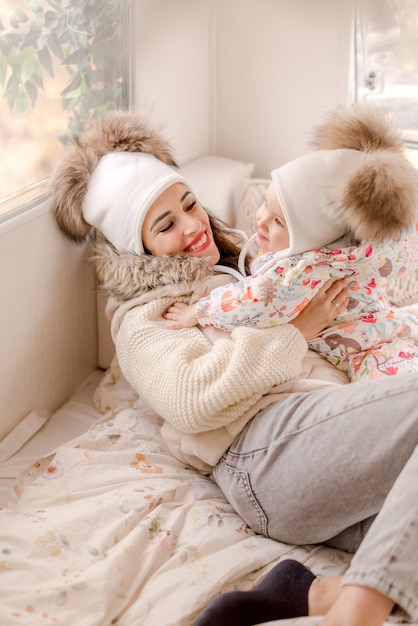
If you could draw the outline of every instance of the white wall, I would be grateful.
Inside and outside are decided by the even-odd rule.
[[[133,26],[133,56],[134,90],[133,95],[135,107],[151,107],[158,122],[161,122],[173,144],[180,162],[185,162],[210,151],[211,99],[209,90],[212,56],[210,52],[209,34],[212,19],[211,0],[132,0]]]
[[[47,204],[43,204],[0,223],[0,283],[1,303],[0,344],[2,348],[2,358],[0,362],[0,439],[33,409],[55,411],[76,389],[97,364],[96,287],[92,262],[87,260],[85,247],[76,245],[63,237]]]
[[[134,70],[136,83],[134,91],[135,107],[151,104],[175,146],[181,163],[208,152],[255,162],[255,176],[268,176],[271,169],[306,152],[310,128],[328,108],[348,100],[349,60],[353,0],[134,0],[134,31],[135,35]]]
[[[218,53],[216,128],[216,150],[218,154],[234,156],[246,160],[255,159],[256,167],[255,175],[267,177],[272,169],[306,152],[309,131],[327,109],[336,103],[347,101],[352,4],[349,0],[227,0],[219,2],[217,27]]]

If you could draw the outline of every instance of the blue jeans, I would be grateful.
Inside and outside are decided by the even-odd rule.
[[[411,374],[355,383],[322,389],[316,392],[292,394],[262,411],[251,420],[214,468],[214,477],[230,502],[255,532],[289,544],[323,543],[356,553],[344,578],[344,583],[367,585],[389,597],[414,620],[418,619],[418,376]]]

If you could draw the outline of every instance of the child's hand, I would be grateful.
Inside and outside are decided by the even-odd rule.
[[[189,305],[182,302],[177,302],[168,308],[163,317],[168,320],[172,320],[173,323],[167,325],[167,328],[175,330],[192,327],[198,324],[198,321],[196,315],[197,304]]]

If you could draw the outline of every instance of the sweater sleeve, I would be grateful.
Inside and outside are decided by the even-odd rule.
[[[307,344],[297,329],[290,324],[262,331],[248,328],[239,328],[212,345],[197,327],[175,331],[166,328],[166,321],[160,317],[173,300],[168,298],[162,298],[134,308],[126,314],[119,328],[116,339],[117,355],[121,369],[128,381],[156,412],[182,432],[193,433],[205,432],[228,424],[241,416],[275,385],[292,380],[300,374],[302,361],[307,349]]]

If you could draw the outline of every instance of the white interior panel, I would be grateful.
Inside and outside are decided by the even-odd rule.
[[[2,348],[2,357],[0,361],[0,440],[21,419],[33,410],[56,410],[75,390],[97,364],[97,325],[95,283],[92,265],[85,257],[85,249],[68,242],[59,231],[54,219],[44,204],[0,224],[0,281],[1,307],[0,344]]]
[[[133,5],[133,51],[132,70],[134,85],[134,108],[149,107],[154,111],[155,118],[163,125],[176,150],[179,161],[183,163],[210,152],[210,127],[211,97],[209,92],[210,78],[210,55],[209,28],[211,21],[211,0],[134,0]]]
[[[348,101],[353,5],[353,0],[300,0],[198,0],[137,0],[134,4],[134,34],[135,46],[133,64],[135,79],[134,106],[152,105],[158,120],[162,121],[176,149],[181,163],[207,153],[255,162],[255,176],[265,177],[276,167],[304,153],[308,148],[309,133],[312,127],[331,106]]]
[[[253,159],[256,165],[255,176],[269,176],[270,170],[306,152],[310,129],[324,112],[337,103],[347,102],[352,8],[352,2],[345,0],[299,0],[293,3],[286,0],[229,0],[218,4],[218,36],[217,149],[217,153],[247,160]]]

